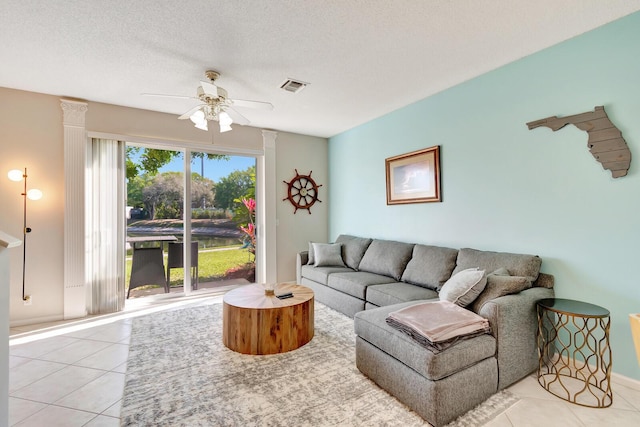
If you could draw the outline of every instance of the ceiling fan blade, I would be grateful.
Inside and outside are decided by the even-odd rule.
[[[274,106],[271,103],[267,102],[237,99],[233,99],[229,101],[231,101],[234,106],[248,108],[267,110],[273,110]]]
[[[210,82],[202,80],[200,83],[203,90],[206,94],[211,95],[214,97],[218,97],[219,96],[218,91],[218,87],[214,84]]]
[[[140,94],[143,96],[162,97],[174,98],[185,99],[199,99],[194,97],[189,96],[177,95],[161,94],[145,93]]]
[[[192,114],[201,109],[204,104],[200,104],[186,112],[180,116],[179,115],[178,119],[183,120],[188,119],[190,118]]]
[[[225,110],[233,120],[233,122],[238,124],[241,125],[247,125],[251,122],[231,106],[227,106],[227,109]]]

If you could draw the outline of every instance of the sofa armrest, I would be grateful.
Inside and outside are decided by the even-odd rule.
[[[540,273],[537,279],[533,284],[534,287],[539,287],[550,288],[550,289],[554,287],[554,276],[549,274],[541,273]]]
[[[301,280],[302,276],[301,269],[302,265],[306,265],[308,261],[308,251],[305,251],[297,253],[296,262],[296,282],[297,284],[301,284]]]
[[[537,342],[537,334],[538,326],[536,302],[541,299],[554,297],[553,289],[534,287],[515,294],[503,296],[487,302],[478,313],[489,320],[492,332],[497,342],[497,355],[499,375],[498,389],[503,389],[534,371],[538,365]]]

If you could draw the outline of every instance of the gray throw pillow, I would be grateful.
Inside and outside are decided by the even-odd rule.
[[[342,256],[342,245],[337,243],[332,244],[316,243],[312,243],[314,251],[315,261],[315,267],[332,266],[339,266],[344,267],[345,265]]]
[[[485,288],[473,303],[471,307],[472,311],[478,313],[484,304],[493,299],[503,296],[520,292],[526,289],[531,288],[532,284],[530,277],[501,275],[491,274],[487,276],[487,283]]]
[[[309,242],[308,256],[308,260],[307,265],[313,265],[315,262],[315,257],[313,245],[313,242]]]
[[[488,275],[489,276],[493,275],[502,276],[510,276],[510,275],[509,271],[505,268],[502,267],[497,269]]]
[[[442,301],[448,301],[456,304],[462,307],[465,307],[473,302],[484,289],[487,283],[487,277],[484,270],[480,270],[477,268],[470,268],[459,272],[452,276],[442,287],[439,293],[439,299]]]

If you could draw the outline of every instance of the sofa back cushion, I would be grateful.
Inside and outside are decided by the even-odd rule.
[[[336,243],[342,243],[342,251],[343,259],[346,265],[354,270],[358,270],[361,261],[367,249],[372,242],[372,238],[365,238],[347,235],[341,235],[336,239]]]
[[[505,268],[511,276],[520,276],[529,278],[532,282],[536,280],[539,274],[541,263],[540,257],[533,255],[483,251],[468,248],[464,248],[459,251],[455,268],[452,274],[470,268],[476,267],[487,272],[492,272],[500,268]]]
[[[402,281],[408,283],[428,288],[428,289],[437,290],[450,278],[456,265],[458,250],[449,248],[416,244],[413,249],[412,256],[402,276]]]
[[[376,239],[371,242],[364,255],[359,265],[359,270],[370,272],[387,276],[400,280],[407,264],[412,254],[414,244]]]

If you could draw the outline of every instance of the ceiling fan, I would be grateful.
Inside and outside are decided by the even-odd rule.
[[[177,118],[182,120],[189,119],[194,123],[196,128],[207,131],[208,129],[208,121],[215,120],[219,122],[220,132],[226,132],[232,130],[231,124],[236,123],[242,125],[246,125],[251,122],[234,108],[239,107],[269,110],[274,108],[272,104],[267,102],[233,99],[229,98],[226,90],[221,87],[216,85],[215,82],[220,76],[218,72],[211,70],[207,70],[204,75],[208,80],[202,80],[197,90],[197,95],[193,97],[188,96],[155,94],[143,93],[144,96],[153,96],[168,97],[188,99],[196,99],[201,102],[197,105]]]

